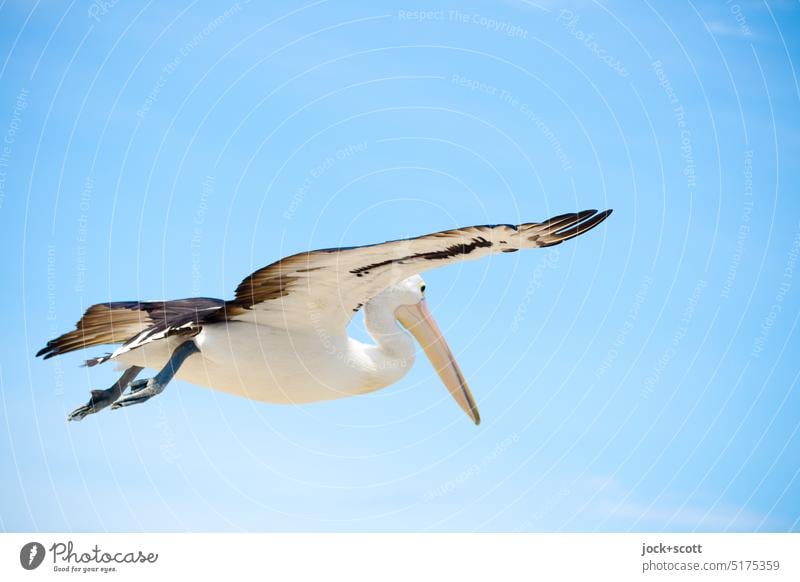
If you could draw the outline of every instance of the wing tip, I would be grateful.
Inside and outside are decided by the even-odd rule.
[[[37,352],[36,351],[35,357],[42,357],[43,360],[46,360],[56,356],[62,353],[59,346],[56,342],[56,340],[51,340],[42,348]]]
[[[544,228],[544,232],[540,232],[528,238],[540,247],[551,247],[589,231],[598,225],[611,215],[614,209],[607,209],[599,212],[595,209],[588,209],[579,212],[563,214],[552,218],[536,226]]]

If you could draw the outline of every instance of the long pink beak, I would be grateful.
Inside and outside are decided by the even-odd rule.
[[[411,332],[421,346],[436,371],[451,395],[460,407],[473,421],[477,426],[480,422],[480,416],[471,392],[453,355],[423,298],[417,305],[401,306],[396,311],[396,317],[401,324]]]

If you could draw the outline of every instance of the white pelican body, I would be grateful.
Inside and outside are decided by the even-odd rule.
[[[394,338],[384,340],[380,345],[369,345],[344,335],[322,338],[313,332],[290,332],[273,326],[234,321],[226,324],[207,325],[194,339],[201,352],[186,360],[175,375],[178,379],[238,396],[275,404],[300,404],[341,398],[379,390],[399,380],[409,371],[415,360],[415,350],[412,339],[397,327]],[[158,370],[164,366],[181,340],[169,338],[164,341],[151,343],[116,357],[123,368],[133,365]]]
[[[96,344],[123,344],[112,353],[86,361],[89,366],[112,360],[126,370],[109,390],[94,390],[90,401],[67,417],[77,421],[108,406],[115,408],[140,403],[160,393],[173,377],[235,395],[271,403],[296,404],[335,399],[374,391],[395,383],[407,373],[414,361],[415,347],[407,329],[420,344],[456,403],[478,425],[480,418],[476,404],[453,355],[428,310],[424,299],[425,285],[418,273],[461,260],[476,259],[495,253],[552,246],[586,232],[604,220],[612,212],[590,210],[558,216],[541,223],[473,226],[375,245],[314,251],[290,256],[258,270],[241,282],[232,301],[204,298],[148,302],[131,301],[97,304],[89,308],[74,330],[50,341],[38,354],[46,358]],[[347,327],[355,312],[364,307],[365,325],[375,344],[365,344],[347,336]],[[143,367],[160,370],[152,379],[133,381]]]

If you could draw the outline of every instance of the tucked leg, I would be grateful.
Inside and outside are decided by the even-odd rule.
[[[145,401],[161,393],[177,372],[185,360],[191,355],[200,351],[193,340],[189,340],[178,346],[174,351],[166,364],[154,377],[133,382],[130,387],[130,393],[116,400],[112,405],[113,409],[140,403]]]
[[[67,418],[70,421],[80,421],[88,415],[98,412],[107,407],[117,400],[129,385],[136,377],[140,373],[143,368],[136,366],[132,366],[127,368],[118,380],[109,388],[105,390],[92,390],[90,399],[88,403],[76,409],[69,414]]]

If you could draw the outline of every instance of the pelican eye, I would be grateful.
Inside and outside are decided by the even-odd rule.
[[[424,283],[423,285],[421,285],[420,290],[423,294],[425,292],[426,286]]]

